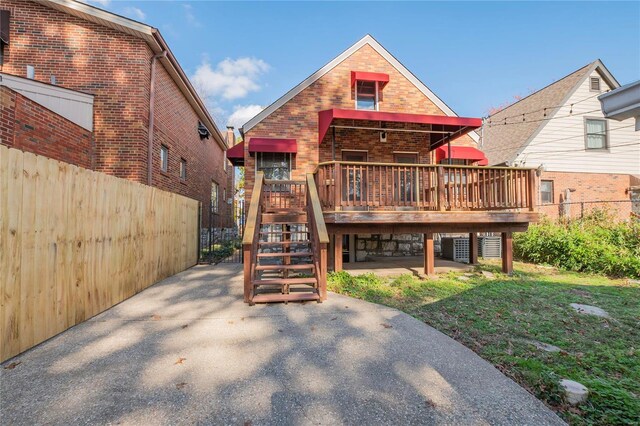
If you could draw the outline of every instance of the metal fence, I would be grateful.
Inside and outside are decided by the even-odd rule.
[[[234,200],[230,210],[231,217],[221,214],[213,208],[213,205],[203,207],[202,217],[208,217],[208,227],[201,227],[200,238],[200,263],[243,263],[243,254],[241,246],[246,215],[244,200]]]
[[[561,219],[566,220],[583,218],[587,216],[602,213],[620,220],[627,220],[640,217],[640,200],[628,200],[620,200],[604,201],[600,200],[594,201],[567,202],[554,204],[546,204],[539,206],[539,212],[552,219]]]

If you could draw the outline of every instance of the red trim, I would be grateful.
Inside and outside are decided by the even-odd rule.
[[[458,159],[469,160],[473,162],[478,162],[478,165],[483,166],[488,165],[488,161],[483,152],[473,147],[465,146],[451,146],[451,159]],[[448,159],[448,146],[441,146],[435,149],[436,159],[438,163],[442,160]]]
[[[370,121],[407,123],[422,124],[430,124],[438,126],[442,126],[442,130],[452,133],[452,140],[461,136],[477,128],[481,127],[483,121],[479,118],[472,118],[438,115],[430,115],[359,110],[335,109],[319,111],[319,145],[326,135],[334,119],[346,119]],[[444,138],[441,138],[438,143],[444,143]]]
[[[296,139],[265,138],[250,138],[249,143],[249,152],[270,152],[293,153],[297,153],[297,143]]]
[[[240,142],[227,150],[227,159],[235,166],[240,166],[244,165],[244,142]]]
[[[351,86],[353,87],[356,81],[375,81],[379,82],[379,89],[381,90],[389,81],[389,74],[371,72],[355,71],[351,71]]]

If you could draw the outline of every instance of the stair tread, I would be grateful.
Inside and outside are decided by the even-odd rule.
[[[304,230],[306,231],[260,231],[260,234],[296,234],[301,233],[299,234],[305,233],[309,233],[309,230]]]
[[[292,293],[286,294],[276,293],[258,294],[253,296],[252,303],[264,303],[296,301],[302,301],[319,300],[320,298],[318,294],[314,292],[298,292],[296,293]]]
[[[256,270],[272,271],[275,270],[304,270],[313,269],[316,267],[312,264],[292,264],[290,265],[257,265]]]
[[[258,252],[257,257],[304,257],[311,256],[314,254],[311,252],[278,252],[276,253],[259,253]]]
[[[271,279],[253,280],[252,283],[254,286],[259,285],[282,285],[286,284],[290,285],[301,284],[317,284],[317,279],[313,277],[308,277],[306,278],[277,278]]]
[[[302,244],[308,244],[312,242],[309,240],[301,240],[299,241],[259,241],[257,242],[261,245],[283,245]]]

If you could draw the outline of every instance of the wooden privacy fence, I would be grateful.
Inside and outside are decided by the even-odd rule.
[[[154,283],[194,265],[197,261],[198,227],[198,201],[150,187],[0,145],[0,362],[5,360],[103,311],[137,293]]]

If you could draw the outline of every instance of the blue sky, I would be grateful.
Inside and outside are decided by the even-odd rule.
[[[530,93],[597,59],[601,59],[622,85],[640,78],[640,2],[261,2],[84,0],[95,5],[146,23],[160,29],[182,66],[202,93],[219,124],[241,124],[368,33],[374,37],[455,111],[462,116],[484,116],[489,109]]]

